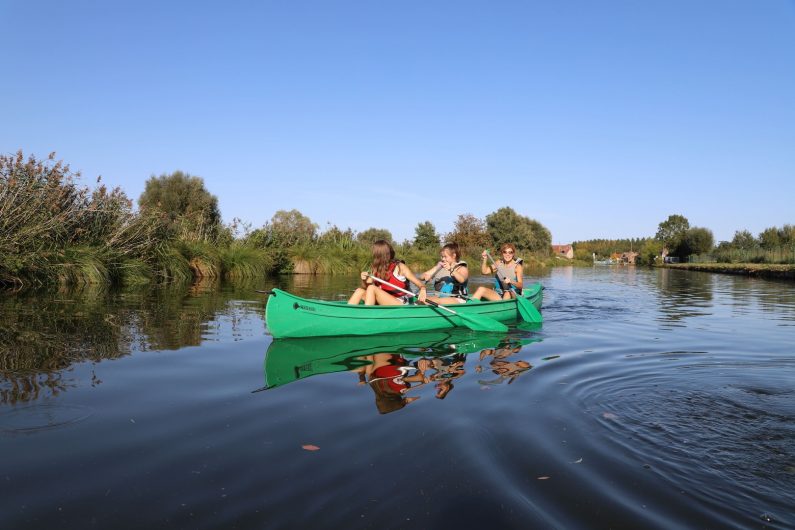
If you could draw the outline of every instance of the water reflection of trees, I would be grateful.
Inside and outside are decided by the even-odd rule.
[[[705,273],[696,273],[689,271],[679,271],[660,267],[657,271],[655,286],[659,301],[660,321],[671,324],[675,324],[688,318],[709,315],[713,306],[714,290],[715,279],[713,274]]]
[[[653,278],[655,291],[659,298],[660,321],[675,323],[690,317],[708,315],[714,312],[714,306],[729,306],[733,314],[744,314],[754,310],[759,310],[778,320],[795,321],[795,291],[791,282],[703,272],[677,270],[661,268]]]
[[[242,285],[230,290],[219,289],[217,284],[202,283],[191,286],[180,285],[132,290],[110,290],[102,288],[91,288],[53,293],[26,293],[8,294],[0,297],[0,403],[16,403],[34,400],[66,390],[70,384],[63,372],[76,362],[95,362],[123,357],[135,351],[170,350],[199,345],[207,322],[228,310],[229,301],[242,291],[253,292],[253,286]]]

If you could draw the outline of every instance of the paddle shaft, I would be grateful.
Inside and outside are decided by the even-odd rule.
[[[506,289],[505,284],[499,279],[499,271],[495,271],[495,278],[504,292],[509,292],[516,301],[517,303],[517,309],[522,319],[529,322],[540,323],[543,318],[535,306],[517,292],[512,284],[508,283],[509,289]],[[497,266],[490,254],[486,250],[486,254],[490,260],[494,268],[497,269]]]
[[[490,254],[486,250],[486,254],[495,270],[495,278],[503,291],[510,292],[516,295],[516,292],[511,284],[509,284],[510,289],[506,289],[505,284],[499,277],[499,271],[497,270],[497,266]],[[504,279],[507,280],[507,278]]]
[[[381,279],[371,274],[368,274],[368,277],[380,283],[391,286],[393,288],[403,293],[411,296],[415,296],[413,293],[405,289],[399,287],[391,283]],[[458,316],[458,313],[453,310],[435,302],[426,299],[425,303],[441,309],[443,309],[453,314]]]

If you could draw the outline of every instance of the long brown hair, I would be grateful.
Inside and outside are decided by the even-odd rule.
[[[389,267],[395,258],[395,252],[392,246],[386,240],[376,240],[372,246],[372,252],[373,258],[372,267],[373,275],[383,280],[387,280],[389,276]]]
[[[442,251],[446,249],[450,251],[455,257],[456,262],[460,261],[460,249],[458,244],[454,242],[445,244],[442,248]]]

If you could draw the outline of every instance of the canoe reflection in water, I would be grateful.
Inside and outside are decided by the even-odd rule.
[[[481,351],[481,359],[492,358],[496,362],[504,361],[508,351],[513,354],[521,350],[522,345],[541,340],[533,337],[508,337],[503,333],[475,332],[464,328],[451,330],[379,335],[324,338],[276,339],[269,346],[265,360],[265,385],[261,390],[271,389],[315,375],[347,371],[355,373],[360,386],[368,386],[373,390],[377,410],[382,414],[399,410],[420,398],[420,389],[433,387],[436,399],[444,399],[453,389],[456,381],[466,374],[464,368],[467,354]],[[516,368],[493,365],[492,370],[504,369],[507,375]]]

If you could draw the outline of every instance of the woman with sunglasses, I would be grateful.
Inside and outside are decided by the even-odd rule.
[[[513,290],[518,294],[521,294],[523,285],[523,268],[521,264],[515,260],[516,247],[510,243],[506,243],[501,246],[500,250],[501,258],[496,261],[493,265],[487,262],[488,256],[486,250],[482,254],[481,272],[485,275],[488,274],[497,274],[502,282],[506,289]],[[482,286],[477,289],[472,297],[479,300],[485,299],[492,301],[503,299],[507,299],[511,297],[510,292],[505,292],[499,282],[495,279],[495,284],[494,289]]]

